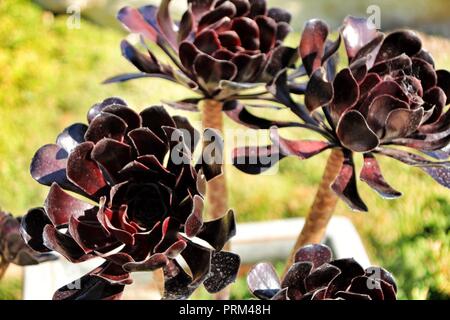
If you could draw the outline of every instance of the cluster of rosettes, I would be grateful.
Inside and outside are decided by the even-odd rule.
[[[37,264],[56,259],[56,257],[50,253],[41,253],[31,250],[26,244],[22,237],[21,233],[20,224],[21,218],[15,218],[10,214],[0,210],[0,276],[4,273],[9,264],[13,264],[21,266],[35,265]]]
[[[266,300],[386,300],[396,300],[397,287],[394,279],[389,272],[379,267],[370,267],[364,270],[353,258],[332,260],[332,252],[327,246],[317,244],[303,247],[295,254],[295,262],[289,269],[281,283],[272,265],[267,263],[260,263],[253,267],[248,276],[248,284],[251,291],[256,297]]]
[[[171,18],[169,8],[170,0],[163,0],[159,7],[145,6],[138,9],[125,7],[118,14],[118,18],[130,32],[141,34],[142,38],[158,44],[172,60],[178,68],[161,63],[150,51],[142,53],[126,41],[122,41],[122,53],[142,73],[120,75],[107,80],[108,83],[144,77],[160,77],[180,83],[195,91],[205,98],[220,100],[239,95],[240,91],[250,89],[270,82],[279,71],[292,64],[298,57],[295,49],[283,46],[282,42],[289,32],[291,15],[283,9],[275,8],[268,9],[265,0],[188,0],[188,9],[182,16],[181,20],[175,23]],[[171,104],[183,108],[196,109],[194,101],[188,100]]]
[[[223,140],[214,130],[205,130],[203,137],[204,150],[196,166],[192,165],[192,154],[200,136],[184,117],[171,117],[161,106],[149,107],[138,114],[127,106],[125,102],[117,98],[110,98],[93,106],[88,113],[88,125],[77,123],[65,129],[58,137],[56,143],[43,146],[34,156],[31,166],[31,174],[40,183],[51,187],[43,208],[32,209],[23,219],[22,226],[29,246],[38,251],[45,252],[51,250],[58,252],[72,262],[77,263],[96,257],[104,258],[106,262],[79,280],[80,286],[64,286],[54,294],[54,299],[111,299],[120,298],[125,285],[132,283],[130,273],[134,271],[150,271],[163,268],[165,279],[164,299],[186,299],[202,282],[210,292],[217,292],[234,281],[239,265],[239,256],[220,250],[235,233],[234,215],[231,210],[221,218],[204,223],[202,214],[206,181],[220,174]],[[181,254],[191,272],[185,271],[177,260]],[[198,244],[194,237],[204,240],[210,246]],[[66,191],[74,192],[82,197],[76,197]]]
[[[272,146],[256,148],[235,149],[234,157],[239,169],[251,173],[259,173],[271,166],[256,165],[248,159],[260,155],[275,156],[279,159],[288,156],[295,156],[306,159],[330,148],[340,148],[344,154],[344,161],[340,173],[332,185],[333,191],[354,210],[367,211],[367,207],[358,195],[353,154],[358,153],[363,155],[364,163],[359,177],[384,198],[395,198],[401,196],[400,192],[391,187],[383,177],[375,155],[383,155],[422,169],[443,186],[450,187],[449,161],[440,161],[449,159],[448,147],[450,140],[450,111],[445,108],[450,103],[450,73],[445,70],[435,70],[435,64],[430,54],[422,48],[422,42],[414,32],[406,30],[396,31],[386,35],[378,31],[365,19],[349,17],[345,20],[338,39],[334,42],[327,40],[329,31],[327,25],[318,19],[307,23],[298,49],[304,65],[300,69],[307,81],[302,83],[290,81],[278,82],[276,91],[282,102],[292,109],[303,121],[296,124],[274,122],[252,116],[242,107],[235,109],[235,118],[252,127],[266,128],[272,126]],[[312,130],[322,135],[327,141],[288,140],[280,137],[275,127],[299,126]],[[349,65],[336,74],[334,59],[341,42],[343,37]],[[304,105],[294,102],[288,92],[304,95]],[[412,152],[403,149],[408,147]]]

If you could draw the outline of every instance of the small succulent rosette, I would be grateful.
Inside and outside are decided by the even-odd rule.
[[[382,175],[376,156],[385,156],[421,169],[444,187],[450,187],[450,164],[448,160],[450,148],[450,111],[446,107],[450,101],[450,73],[445,70],[436,70],[432,55],[423,49],[421,40],[417,34],[406,29],[386,34],[379,32],[365,19],[347,17],[335,42],[328,40],[328,25],[318,19],[307,22],[298,50],[304,64],[297,71],[303,74],[303,82],[290,81],[287,74],[277,80],[274,92],[279,101],[291,109],[300,119],[297,123],[273,121],[257,117],[249,113],[239,101],[228,102],[236,105],[233,117],[239,122],[253,128],[271,129],[272,146],[239,148],[234,151],[234,161],[243,172],[257,174],[271,167],[257,161],[258,157],[274,157],[278,160],[288,156],[295,156],[301,159],[307,159],[328,149],[337,148],[343,150],[344,158],[341,170],[331,187],[353,210],[368,211],[367,207],[358,194],[353,156],[360,153],[364,159],[359,178],[383,197],[390,199],[400,197],[401,193],[389,185]],[[276,128],[289,127],[307,128],[322,136],[324,140],[289,140],[280,136]],[[336,55],[343,38],[349,65],[336,73]],[[290,93],[294,93],[303,97],[304,104],[295,102]],[[277,161],[265,161],[271,165]]]
[[[396,300],[397,287],[393,276],[383,268],[377,267],[371,267],[364,269],[353,258],[333,260],[330,248],[320,244],[303,246],[295,255],[295,263],[290,267],[282,282],[278,277],[273,266],[268,263],[260,263],[253,267],[249,273],[247,279],[250,290],[257,298],[265,300]]]
[[[283,41],[291,29],[289,25],[292,16],[286,11],[279,8],[267,8],[266,0],[187,0],[188,8],[179,22],[174,22],[171,17],[169,7],[171,0],[163,0],[158,8],[150,5],[139,8],[124,7],[118,14],[118,18],[130,32],[140,34],[146,52],[142,52],[124,39],[121,45],[123,55],[141,72],[121,75],[106,80],[107,83],[124,81],[145,77],[158,77],[178,83],[194,91],[202,97],[167,103],[174,107],[190,110],[197,110],[197,102],[204,98],[208,99],[223,100],[239,96],[244,91],[263,86],[272,81],[279,71],[292,65],[298,57],[296,50],[283,45]],[[159,61],[145,45],[145,40],[155,43],[166,53],[172,62],[170,65]]]
[[[14,264],[20,266],[36,265],[47,261],[51,261],[57,259],[56,256],[48,252],[37,252],[28,247],[21,235],[21,218],[14,217],[10,214],[0,210],[0,275],[5,271],[9,264]]]
[[[40,183],[51,187],[43,208],[32,209],[23,219],[22,224],[29,246],[38,251],[55,250],[75,264],[96,257],[102,257],[106,262],[78,280],[79,286],[68,285],[59,289],[53,299],[119,299],[125,286],[132,283],[130,272],[164,269],[164,299],[186,299],[202,284],[211,292],[219,291],[235,280],[240,261],[239,256],[221,250],[227,242],[235,233],[235,219],[232,209],[215,221],[204,221],[202,216],[206,181],[220,174],[223,142],[219,134],[213,130],[205,129],[203,136],[204,150],[196,166],[192,165],[193,152],[199,139],[199,134],[184,117],[171,116],[160,106],[149,107],[138,114],[127,106],[125,102],[117,98],[111,98],[93,106],[88,113],[88,125],[77,123],[68,127],[58,136],[56,144],[45,145],[36,152],[31,165],[31,175]],[[185,265],[180,264],[179,257],[184,259]]]

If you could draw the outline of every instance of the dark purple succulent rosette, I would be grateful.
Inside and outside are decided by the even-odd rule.
[[[129,31],[140,34],[143,41],[148,40],[159,45],[172,61],[175,67],[161,62],[147,49],[144,54],[124,40],[121,45],[123,54],[141,73],[119,75],[107,80],[107,83],[124,81],[145,77],[159,77],[177,82],[198,93],[202,98],[187,99],[179,102],[166,102],[171,106],[189,110],[197,110],[197,102],[203,98],[221,100],[239,96],[242,91],[263,87],[275,77],[281,70],[292,65],[298,57],[296,50],[282,45],[283,41],[290,31],[291,16],[287,11],[277,8],[268,9],[265,0],[188,0],[188,9],[177,23],[172,20],[169,9],[170,0],[162,0],[159,7],[149,5],[138,9],[127,7],[120,10],[117,17]],[[265,88],[263,93],[255,95],[254,91],[250,96],[260,96],[268,92]]]
[[[204,151],[196,166],[192,165],[192,155],[200,136],[185,117],[171,116],[161,106],[150,107],[137,114],[118,98],[110,98],[91,108],[88,114],[89,125],[74,124],[67,128],[58,136],[56,144],[45,145],[36,152],[31,165],[31,175],[40,183],[51,187],[43,208],[32,209],[23,219],[22,226],[29,246],[38,251],[45,252],[51,249],[58,252],[74,264],[96,257],[106,260],[103,264],[80,279],[81,286],[77,289],[69,285],[61,288],[54,294],[54,299],[119,299],[125,286],[132,283],[130,273],[137,271],[152,271],[163,267],[165,277],[164,299],[186,299],[202,282],[210,292],[217,292],[235,280],[240,261],[238,256],[220,250],[235,233],[235,218],[232,210],[217,220],[204,222],[202,214],[206,181],[212,179],[221,173],[222,138],[215,130],[205,129],[203,137],[204,149],[215,150],[214,158],[208,157]],[[178,261],[179,256],[184,259],[190,271],[184,270]],[[83,197],[76,197],[66,191],[73,192]],[[202,239],[204,244],[200,244],[196,239]]]
[[[254,266],[249,273],[247,279],[248,285],[252,293],[258,298],[264,300],[396,300],[397,287],[393,276],[387,271],[380,267],[370,267],[365,269],[352,258],[339,259],[333,260],[330,248],[320,244],[303,246],[295,255],[295,261],[281,282],[273,266],[268,263],[261,263]]]
[[[37,252],[28,247],[21,235],[21,217],[15,218],[10,214],[0,210],[0,273],[2,272],[2,268],[6,268],[10,264],[14,264],[20,266],[25,266],[34,265],[57,259],[56,255],[46,252]]]
[[[235,109],[234,119],[253,128],[271,128],[273,145],[264,147],[250,147],[235,149],[234,154],[235,162],[240,161],[239,170],[250,173],[259,173],[269,167],[248,161],[260,155],[267,157],[275,155],[280,159],[287,156],[296,156],[303,160],[330,148],[342,148],[345,157],[340,173],[332,185],[332,190],[354,210],[367,211],[367,207],[358,195],[353,154],[363,154],[364,162],[359,178],[383,197],[390,199],[400,197],[401,193],[390,186],[383,177],[375,155],[383,155],[420,168],[443,186],[450,187],[449,143],[450,139],[450,110],[446,107],[450,101],[450,73],[445,70],[435,70],[435,64],[430,54],[422,48],[422,41],[413,31],[403,30],[385,34],[371,27],[366,19],[347,17],[335,42],[328,41],[328,26],[320,20],[312,20],[307,23],[299,47],[299,52],[303,62],[302,69],[307,77],[306,82],[293,84],[286,81],[286,75],[274,84],[274,91],[280,102],[290,107],[303,121],[296,124],[288,123],[279,123],[249,115],[243,106]],[[324,137],[325,141],[294,141],[280,137],[275,127],[292,126],[302,127],[315,131]],[[342,38],[350,65],[335,74],[335,63],[328,63],[335,58]],[[304,104],[294,102],[289,93],[303,94]],[[241,105],[235,101],[230,103]]]

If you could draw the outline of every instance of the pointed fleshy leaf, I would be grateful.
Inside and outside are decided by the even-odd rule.
[[[35,153],[30,166],[30,172],[32,177],[38,182],[44,185],[50,186],[55,182],[67,189],[74,191],[78,189],[67,179],[66,172],[68,154],[66,150],[55,144],[49,144],[42,147]]]
[[[186,273],[176,260],[171,260],[165,268],[164,266],[164,292],[162,300],[184,300],[188,298],[198,287],[202,283],[192,283],[192,277]]]
[[[423,170],[427,173],[437,182],[443,186],[447,188],[450,188],[450,165],[449,165],[445,167],[423,167],[422,170]]]
[[[217,33],[213,30],[207,29],[196,36],[193,44],[194,44],[197,49],[204,53],[208,55],[211,55],[218,50],[221,49],[221,44]]]
[[[305,98],[305,104],[309,111],[311,112],[318,108],[327,104],[332,100],[333,96],[333,85],[326,80],[326,73],[323,68],[319,68],[313,72],[311,76],[306,89]]]
[[[339,72],[333,82],[333,92],[334,92],[332,101],[330,103],[330,108],[334,116],[338,118],[347,110],[353,107],[357,102],[359,98],[359,89],[357,81],[354,78],[350,69],[346,68]]]
[[[299,50],[303,63],[306,69],[308,74],[310,75],[316,70],[321,67],[322,63],[322,59],[324,54],[325,43],[328,36],[329,30],[328,25],[323,21],[314,19],[307,22],[304,29],[300,43]]]
[[[424,112],[423,108],[419,108],[414,110],[402,109],[397,109],[390,112],[386,120],[386,131],[384,139],[385,140],[406,137],[415,132],[419,127],[422,121],[423,116]]]
[[[176,127],[175,123],[167,111],[161,106],[155,106],[144,109],[140,114],[142,121],[142,127],[147,127],[164,142],[167,141],[167,137],[162,127],[164,126],[171,127],[175,128]]]
[[[281,287],[289,289],[288,296],[292,297],[299,296],[306,292],[304,281],[305,279],[310,273],[313,269],[313,264],[310,262],[296,262],[289,268],[282,282]]]
[[[264,74],[268,75],[268,81],[272,80],[280,71],[284,69],[292,66],[298,58],[298,54],[296,49],[281,45],[273,49],[270,56],[264,71]]]
[[[240,17],[232,20],[231,30],[235,31],[239,36],[241,43],[242,47],[248,50],[256,50],[260,49],[260,31],[257,23],[253,20],[247,17]]]
[[[222,167],[224,163],[223,152],[224,147],[224,143],[223,139],[218,131],[214,129],[205,129],[203,133],[203,145],[201,158],[199,160],[198,164],[202,169],[207,181],[208,181],[221,174],[222,174]]]
[[[344,291],[340,291],[336,293],[335,298],[342,298],[343,300],[356,301],[362,301],[371,300],[370,296],[369,295],[356,293]]]
[[[286,106],[291,109],[291,111],[307,123],[317,123],[311,116],[308,110],[304,105],[296,103],[291,97],[287,79],[287,70],[283,70],[283,71],[279,73],[267,87],[268,91],[276,98],[278,102]]]
[[[250,55],[242,53],[238,53],[233,57],[231,61],[237,68],[237,74],[233,82],[241,83],[239,82],[251,82],[255,80],[262,70],[263,65],[265,60],[265,54]]]
[[[387,183],[382,175],[381,170],[375,158],[372,154],[364,154],[364,164],[360,174],[360,179],[365,182],[373,189],[379,193],[383,198],[390,199],[394,199],[400,197],[402,193],[394,189]]]
[[[278,163],[284,156],[280,152],[279,148],[271,145],[267,146],[253,147],[242,147],[233,149],[232,153],[232,157],[233,165],[239,170],[248,174],[259,174],[269,169]]]
[[[204,286],[209,293],[216,293],[221,291],[231,284],[235,282],[237,277],[240,265],[240,258],[238,255],[228,252],[221,251],[219,252],[214,252],[212,256],[211,263],[211,270],[207,278],[204,282]]]
[[[356,181],[354,164],[352,159],[348,157],[344,162],[340,171],[338,175],[333,183],[331,187],[338,197],[346,203],[352,210],[359,211],[367,212],[368,208],[361,199],[358,192],[357,187]]]
[[[251,292],[257,297],[261,299],[266,300],[271,299],[281,288],[280,282],[277,274],[274,268],[271,264],[265,263],[259,263],[252,268],[248,274],[247,279],[247,283]]]
[[[87,254],[91,253],[95,251],[101,251],[102,249],[120,245],[117,240],[105,231],[100,223],[95,219],[95,215],[92,217],[88,217],[88,214],[84,215],[78,216],[71,216],[69,222],[68,227],[68,231],[71,236],[83,251]]]
[[[268,129],[273,126],[281,128],[286,127],[293,127],[297,124],[294,122],[274,121],[259,117],[251,114],[245,106],[237,100],[231,100],[224,103],[224,107],[226,115],[236,122],[238,123],[254,129]]]
[[[129,145],[109,138],[104,138],[94,145],[91,155],[92,159],[96,161],[107,173],[109,177],[117,181],[118,177],[118,173],[131,161],[131,149]]]
[[[408,104],[392,96],[388,95],[382,95],[375,98],[370,106],[368,111],[367,122],[371,130],[376,133],[378,137],[382,138],[384,134],[385,130],[386,121],[391,111],[398,109],[403,109],[408,110],[409,108]]]
[[[270,136],[272,141],[275,146],[279,147],[281,153],[285,156],[296,156],[300,159],[307,159],[316,155],[326,150],[332,146],[329,143],[324,141],[302,140],[291,140],[285,139],[278,135],[278,131],[276,127],[272,127],[270,131]]]
[[[295,255],[295,263],[302,262],[308,262],[312,264],[312,268],[315,269],[321,266],[326,263],[330,262],[332,258],[332,253],[329,247],[321,244],[313,244],[304,246],[297,251]]]
[[[43,208],[35,208],[29,210],[26,215],[22,218],[21,223],[21,230],[22,236],[25,241],[30,248],[38,252],[50,252],[51,250],[44,245],[43,232],[46,225],[51,225],[51,222]]]
[[[154,133],[147,127],[142,127],[144,128],[139,128],[132,131],[128,134],[137,152],[138,156],[153,155],[161,162],[165,159],[164,158],[168,151],[168,146]]]
[[[436,71],[438,83],[437,85],[443,90],[447,98],[445,105],[446,103],[446,105],[450,104],[450,72],[446,70],[440,70]]]
[[[119,117],[110,113],[102,113],[94,118],[90,124],[88,129],[85,135],[85,140],[95,143],[99,141],[104,138],[110,138],[119,141],[123,141],[124,136],[128,127],[125,121]]]
[[[388,60],[384,60],[374,65],[368,72],[379,74],[377,75],[383,76],[391,74],[395,72],[395,71],[399,71],[405,74],[411,74],[413,65],[412,60],[405,54],[401,55]]]
[[[43,236],[44,244],[46,247],[59,253],[71,262],[76,263],[82,262],[93,258],[95,256],[92,254],[86,254],[75,241],[74,239],[67,235],[59,231],[52,225],[48,224],[44,228]]]
[[[107,281],[113,285],[129,285],[133,283],[133,279],[131,277],[130,273],[124,270],[121,265],[111,262],[107,261],[101,265],[97,268],[92,271],[91,270],[91,274],[103,279]]]
[[[142,15],[137,9],[129,7],[124,7],[119,11],[117,15],[117,19],[122,22],[123,25],[131,32],[135,33],[139,33],[146,38],[156,43],[157,39],[158,31],[150,24],[146,22],[146,21]]]
[[[192,212],[187,219],[185,223],[185,232],[188,237],[193,237],[197,235],[200,231],[203,225],[203,206],[204,208],[203,200],[200,196],[196,195],[193,198],[193,208]]]
[[[373,300],[383,300],[384,296],[382,291],[379,285],[379,283],[373,284],[373,281],[369,278],[365,276],[361,276],[353,279],[349,288],[348,291],[351,292],[359,294],[368,295]]]
[[[230,1],[225,1],[218,6],[203,15],[199,21],[198,26],[198,31],[201,31],[207,27],[212,25],[216,23],[225,17],[232,18],[236,15],[237,9],[235,5]]]
[[[212,94],[217,88],[221,80],[233,80],[237,73],[237,69],[235,65],[230,62],[216,59],[208,55],[204,54],[198,54],[194,61],[194,70],[199,79],[200,84]]]
[[[62,287],[56,291],[53,297],[53,300],[119,300],[121,297],[124,289],[124,285],[112,284],[108,281],[95,275],[88,274],[74,282]]]
[[[327,263],[325,263],[319,267],[314,270],[310,275],[306,277],[304,281],[306,290],[308,292],[314,291],[320,288],[325,287],[329,284],[331,280],[337,276],[340,272],[339,268]]]
[[[44,207],[49,218],[54,225],[58,227],[62,225],[67,225],[69,221],[71,216],[79,216],[84,214],[84,211],[94,207],[90,204],[78,199],[65,192],[57,183],[53,183],[46,198],[45,202]]]
[[[107,113],[112,114],[120,118],[126,123],[127,127],[127,131],[130,131],[137,128],[141,127],[142,122],[140,117],[135,111],[128,107],[118,104],[114,104],[107,106],[101,111]]]
[[[421,41],[417,34],[412,31],[408,30],[402,30],[391,33],[385,38],[376,58],[376,62],[391,59],[404,53],[411,57],[421,51],[422,45]]]
[[[163,34],[170,45],[174,48],[178,48],[177,35],[175,28],[176,27],[170,15],[169,9],[169,5],[171,0],[162,0],[159,6],[157,13],[157,19],[161,34]]]
[[[128,60],[140,71],[144,73],[161,73],[161,67],[156,59],[150,52],[146,55],[147,54],[142,53],[133,46],[127,41],[123,40],[121,43],[121,47],[122,55]]]
[[[446,97],[445,93],[442,89],[438,87],[434,87],[426,92],[423,97],[425,103],[423,107],[427,112],[431,111],[431,115],[427,120],[423,119],[423,123],[433,123],[437,121],[441,116],[445,106],[447,97]],[[425,119],[425,114],[424,117]]]
[[[377,37],[378,33],[377,29],[365,18],[360,18],[349,16],[347,16],[343,23],[343,28],[341,32],[343,37],[347,54],[349,60],[353,60],[361,49],[372,41]]]
[[[337,266],[342,273],[337,276],[329,283],[325,297],[328,298],[335,298],[336,293],[340,291],[346,291],[352,280],[352,279],[358,276],[364,275],[364,269],[352,258],[347,258],[343,259],[339,259],[331,261],[330,264]]]
[[[84,136],[87,129],[86,124],[76,123],[66,128],[63,132],[59,134],[56,140],[56,144],[65,150],[69,153],[72,152],[75,147],[84,141]]]
[[[189,37],[194,29],[194,17],[191,8],[188,8],[188,10],[184,12],[179,24],[179,29],[177,37],[177,42],[179,43],[183,41]]]
[[[162,253],[155,253],[147,259],[143,261],[137,262],[129,262],[123,265],[124,270],[128,271],[129,272],[145,272],[157,270],[157,269],[165,267],[169,262],[169,261],[166,255]]]
[[[369,88],[370,92],[364,102],[359,108],[359,110],[363,115],[367,115],[370,105],[375,98],[382,95],[388,95],[392,96],[409,104],[410,101],[402,87],[397,83],[391,80],[387,80],[378,83],[373,87]],[[371,81],[378,82],[375,77],[371,76]]]
[[[412,73],[416,78],[420,79],[423,90],[426,91],[436,86],[438,81],[436,73],[433,66],[427,62],[421,59],[413,58],[412,61]]]
[[[277,32],[277,26],[276,22],[272,19],[268,17],[264,16],[255,17],[260,31],[260,48],[261,52],[266,53],[270,51],[275,45]]]
[[[199,110],[198,105],[199,99],[193,98],[195,99],[186,99],[178,101],[170,101],[162,100],[161,102],[166,105],[172,108],[184,111],[194,112],[198,112]]]
[[[385,269],[381,267],[371,266],[373,267],[370,267],[365,270],[365,274],[367,277],[375,279],[375,280],[384,282],[390,285],[395,294],[397,291],[397,287],[396,282],[393,275],[388,271]]]
[[[131,80],[145,78],[157,77],[168,78],[165,76],[163,76],[159,74],[139,73],[125,73],[127,74],[122,74],[115,76],[109,78],[103,81],[103,84],[108,84],[120,82],[125,82]],[[173,78],[171,78],[167,80],[173,80]]]
[[[214,248],[219,252],[225,245],[236,233],[236,225],[235,216],[233,210],[229,210],[224,216],[215,220],[209,221],[204,223],[200,231],[197,235],[197,237],[204,240],[210,244]],[[219,212],[214,214],[220,214]]]
[[[180,253],[186,262],[192,274],[192,278],[194,283],[202,283],[207,277],[210,271],[211,265],[212,251],[193,242],[186,239],[187,245],[185,249]]]
[[[372,150],[379,146],[379,140],[377,136],[369,127],[366,121],[362,115],[358,111],[352,110],[347,112],[343,115],[339,121],[337,128],[337,134],[342,144],[349,149],[356,152],[367,152]]]
[[[84,142],[76,147],[74,151],[71,153],[67,162],[67,177],[77,186],[89,195],[95,195],[107,185],[102,172],[96,162],[91,159],[91,153],[94,147],[93,142]]]

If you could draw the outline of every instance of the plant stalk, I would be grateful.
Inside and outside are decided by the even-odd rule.
[[[207,199],[207,213],[210,218],[216,219],[225,214],[228,209],[228,192],[225,171],[225,167],[223,164],[222,171],[223,169],[223,174],[215,178],[207,183],[206,197]],[[203,129],[210,128],[218,130],[223,135],[224,132],[223,127],[223,117],[222,110],[223,104],[219,101],[208,99],[201,102],[200,108],[202,112],[202,123]],[[230,292],[229,288],[227,288],[214,295],[214,300],[228,300]],[[230,250],[229,244],[227,244],[223,250]]]
[[[302,247],[308,244],[320,243],[323,239],[326,231],[327,226],[336,207],[338,198],[331,188],[331,185],[337,176],[341,168],[343,161],[343,152],[339,149],[333,149],[328,159],[322,180],[317,192],[312,206],[306,218],[305,223],[300,233],[287,261],[285,270],[283,274],[285,275],[290,267],[294,262],[296,252]]]
[[[0,281],[1,281],[5,274],[8,268],[9,264],[9,263],[5,261],[1,261],[1,257],[0,259]]]

